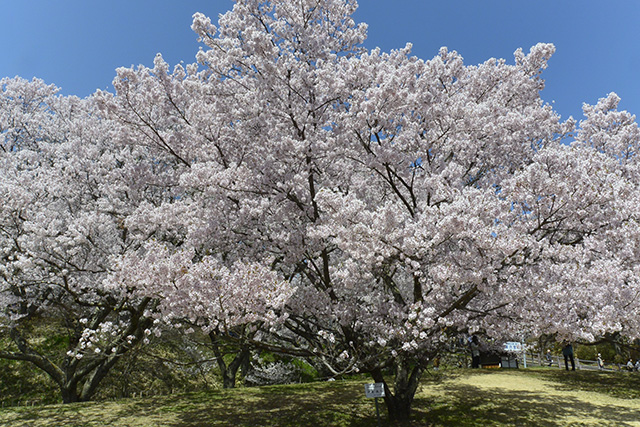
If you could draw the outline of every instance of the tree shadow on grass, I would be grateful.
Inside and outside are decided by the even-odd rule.
[[[11,424],[6,424],[15,427],[58,427],[62,426],[69,427],[127,426],[133,425],[138,426],[162,426],[162,419],[158,416],[153,403],[147,399],[137,401],[132,399],[116,402],[92,402],[45,406],[37,408],[15,408],[11,410]],[[145,415],[155,416],[155,420],[145,420]],[[4,418],[0,417],[0,425],[3,425]]]
[[[280,427],[295,426],[375,426],[375,407],[372,399],[365,399],[362,383],[337,381],[330,384],[324,383],[269,387],[254,387],[186,395],[140,399],[130,399],[122,401],[65,405],[35,408],[19,408],[11,411],[12,426],[19,427],[33,426],[44,427],[130,426],[149,427],[252,426],[276,426]],[[381,412],[385,407],[381,402]],[[4,420],[0,416],[0,426]]]
[[[368,426],[375,425],[375,408],[373,400],[364,399],[364,388],[360,384],[336,382],[329,384],[306,384],[300,387],[293,386],[281,387],[259,387],[243,389],[242,393],[236,393],[211,405],[194,407],[179,414],[179,420],[170,427],[221,426],[276,426],[280,427],[295,426]]]
[[[625,399],[640,399],[640,373],[635,372],[617,371],[576,371],[568,372],[564,370],[540,370],[537,374],[539,378],[554,382],[553,386],[559,390],[579,390],[592,392],[603,393],[615,397]]]
[[[636,426],[639,419],[638,411],[630,408],[615,405],[586,402],[571,396],[554,395],[525,391],[510,391],[502,389],[481,388],[468,385],[455,384],[451,386],[444,386],[444,396],[433,402],[429,411],[429,416],[435,426],[530,426],[543,427],[577,425],[590,426],[588,425]]]
[[[99,426],[176,427],[233,426],[275,426],[280,427],[297,426],[373,426],[377,425],[374,400],[364,397],[363,381],[316,383],[282,386],[244,388],[176,396],[32,408],[18,408],[0,412],[0,423],[17,427]],[[578,373],[552,372],[513,372],[512,375],[522,375],[546,380],[547,393],[532,391],[514,391],[503,388],[489,388],[460,383],[451,377],[442,382],[435,380],[425,382],[426,393],[419,393],[413,405],[411,426],[537,426],[596,425],[627,426],[636,425],[640,418],[637,410],[621,405],[612,404],[605,398],[604,402],[582,400],[576,397],[575,391],[601,392],[617,388],[624,390],[636,386],[637,377],[632,376],[582,375]],[[380,409],[383,425],[388,425],[385,405],[379,400]],[[635,396],[635,390],[623,394]]]

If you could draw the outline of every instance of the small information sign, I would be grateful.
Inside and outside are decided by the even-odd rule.
[[[504,347],[505,351],[514,352],[521,352],[523,349],[522,343],[518,342],[505,342]]]
[[[365,384],[365,393],[367,398],[374,398],[383,397],[385,396],[384,389],[384,383],[371,383],[369,384]]]

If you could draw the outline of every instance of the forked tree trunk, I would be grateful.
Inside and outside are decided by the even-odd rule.
[[[249,362],[250,351],[246,348],[240,346],[234,349],[234,358],[228,365],[225,360],[225,354],[220,343],[220,337],[212,331],[209,335],[216,359],[223,381],[223,388],[235,388],[236,380],[238,370]]]
[[[235,356],[232,362],[223,369],[221,368],[223,379],[223,388],[235,388],[237,373],[240,367],[244,365],[245,361],[249,361],[249,351],[242,348]]]
[[[105,360],[88,373],[80,373],[73,370],[64,374],[59,380],[55,380],[60,390],[63,403],[70,403],[91,401],[93,397],[103,379],[107,376],[111,369],[119,359],[119,357],[114,356]]]
[[[385,395],[384,399],[389,419],[391,421],[407,422],[410,418],[413,400],[423,372],[423,368],[418,364],[414,366],[410,366],[408,362],[404,360],[398,360],[396,367],[396,376],[393,393],[391,391],[386,381],[385,381],[381,370],[376,370],[371,373],[374,381],[383,383],[384,387]]]
[[[79,401],[79,398],[76,387],[70,388],[63,384],[63,385],[59,384],[59,387],[61,392],[62,402],[65,404],[70,403],[74,403]]]
[[[114,346],[115,352],[102,352],[98,355],[92,355],[94,359],[82,364],[72,355],[67,354],[60,365],[56,364],[52,359],[34,349],[16,328],[10,329],[10,337],[18,350],[14,352],[8,352],[0,351],[0,359],[17,360],[31,363],[46,373],[58,385],[63,403],[71,403],[91,400],[102,381],[121,357],[144,338],[144,330],[152,326],[152,320],[142,316],[151,300],[147,297],[141,301],[136,310],[130,310],[131,318],[129,326],[120,333],[122,339]],[[102,314],[96,317],[102,322],[113,308],[105,307]],[[73,345],[70,350],[74,349]]]

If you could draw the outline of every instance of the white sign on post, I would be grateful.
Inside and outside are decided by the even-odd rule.
[[[524,352],[525,348],[525,344],[518,342],[505,342],[504,347],[505,351],[520,353],[522,353],[523,358],[524,368],[527,368],[526,353]]]
[[[370,383],[365,385],[365,393],[367,398],[375,398],[376,415],[378,422],[378,427],[381,425],[378,403],[378,397],[385,397],[384,387],[384,383]]]
[[[372,398],[385,397],[384,388],[384,383],[372,383],[368,384],[365,384],[365,393],[367,398]]]
[[[518,342],[506,342],[505,344],[504,342],[504,347],[505,351],[516,352],[521,352],[523,349],[522,343]]]

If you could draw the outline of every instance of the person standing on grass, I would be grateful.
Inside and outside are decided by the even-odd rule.
[[[597,361],[598,367],[601,371],[602,370],[604,369],[604,365],[603,360],[600,353],[598,353],[597,357]]]
[[[479,368],[480,366],[480,349],[478,337],[474,335],[471,339],[470,348],[471,346],[472,362],[472,368]]]
[[[549,348],[546,353],[546,358],[547,364],[550,368],[552,366],[553,362],[553,358],[551,354],[551,350]]]
[[[628,370],[631,371],[635,370],[634,369],[634,365],[632,359],[630,358],[626,365]]]
[[[438,371],[440,363],[440,358],[441,357],[437,356],[433,359],[433,369]]]
[[[570,359],[572,369],[570,370],[575,371],[574,351],[571,343],[565,340],[565,344],[562,350],[562,351],[564,358],[565,366],[566,370],[569,370],[568,363]]]

